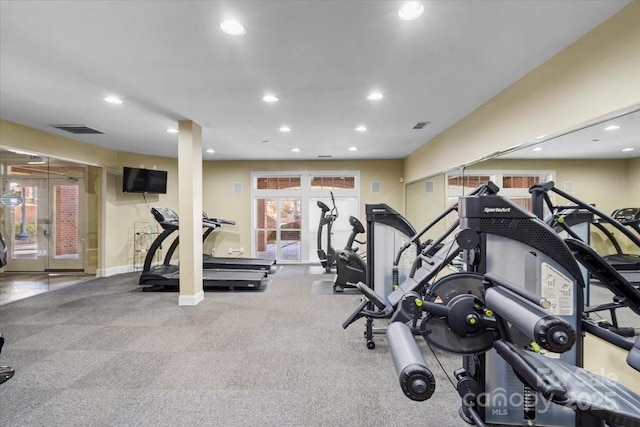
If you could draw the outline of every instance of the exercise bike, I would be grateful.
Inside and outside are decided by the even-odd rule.
[[[363,244],[367,243],[356,239],[357,235],[366,232],[363,225],[355,216],[350,216],[349,220],[352,230],[344,249],[336,251],[336,264],[337,274],[333,288],[333,292],[343,292],[344,288],[356,288],[357,282],[366,282],[366,266],[365,262],[361,256],[357,254],[358,248],[354,243]]]
[[[332,246],[331,241],[333,224],[338,217],[338,211],[336,207],[333,192],[330,192],[333,207],[329,208],[323,201],[317,201],[317,206],[321,209],[322,213],[320,217],[317,235],[317,253],[322,266],[328,274],[336,267],[336,252]],[[324,227],[326,227],[326,235],[327,247],[326,252],[322,247],[322,235]]]

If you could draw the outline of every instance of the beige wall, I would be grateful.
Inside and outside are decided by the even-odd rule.
[[[364,205],[370,203],[386,203],[402,212],[404,204],[404,196],[403,185],[401,181],[403,164],[401,160],[337,161],[210,161],[203,163],[203,209],[212,217],[234,220],[236,227],[224,227],[209,238],[205,250],[210,251],[212,241],[222,257],[228,248],[245,248],[245,256],[250,248],[251,234],[251,172],[286,171],[360,170],[360,206],[361,219],[364,223]],[[381,183],[381,193],[371,193],[371,184],[374,180]],[[241,183],[242,194],[233,194],[233,183]]]
[[[490,154],[533,139],[540,135],[556,133],[624,108],[640,103],[640,4],[636,0],[605,22],[457,123],[421,147],[405,159],[405,179],[409,182],[431,175],[454,166],[470,162]]]
[[[640,373],[632,368],[626,363],[627,351],[611,345],[607,342],[598,337],[587,333],[584,342],[584,361],[583,366],[588,370],[627,387],[637,393],[640,393]]]
[[[446,201],[446,195],[445,174],[439,174],[439,175],[407,185],[406,198],[406,209],[405,216],[416,230],[420,230],[442,213],[448,207]],[[447,221],[440,221],[429,230],[421,240],[424,241],[438,237],[446,230]],[[431,182],[430,187],[434,188],[432,192],[427,192],[427,182]],[[456,217],[455,211],[450,218]]]
[[[628,176],[627,180],[628,198],[628,207],[640,207],[640,157],[628,160],[627,163],[627,168]]]
[[[105,253],[105,265],[103,269],[103,275],[110,275],[127,271],[133,263],[134,239],[134,224],[147,221],[156,224],[150,212],[151,207],[162,206],[178,210],[178,178],[177,159],[118,152],[116,158],[117,166],[107,169],[107,177],[105,203],[106,232],[104,249]],[[154,195],[128,194],[122,192],[122,166],[133,167],[143,167],[150,169],[166,170],[168,174],[167,194]],[[166,251],[169,245],[163,245]],[[173,239],[169,237],[169,242]]]

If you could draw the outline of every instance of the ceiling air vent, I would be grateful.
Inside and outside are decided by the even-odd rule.
[[[103,132],[89,127],[85,125],[67,124],[60,124],[56,125],[52,125],[52,127],[69,132],[75,134],[103,134]]]
[[[321,158],[332,158],[332,155],[319,155],[316,157]]]
[[[412,129],[416,129],[417,130],[422,129],[426,126],[430,124],[432,122],[426,121],[424,122],[418,122],[414,125]]]

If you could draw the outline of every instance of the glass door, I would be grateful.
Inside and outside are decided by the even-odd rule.
[[[89,209],[87,195],[85,189],[87,166],[66,161],[0,148],[0,176],[2,181],[0,185],[0,231],[7,246],[7,264],[3,271],[14,272],[85,271],[86,238],[88,231],[87,221]],[[94,205],[97,199],[93,197]]]
[[[70,176],[66,178],[50,178],[49,183],[49,217],[48,226],[45,232],[48,246],[48,270],[71,270],[80,271],[84,270],[85,235],[86,224],[83,220],[84,204],[84,180]]]
[[[3,182],[2,195],[4,211],[2,221],[3,236],[7,244],[8,256],[6,271],[16,271],[43,272],[47,267],[48,258],[47,254],[48,248],[47,238],[48,232],[48,194],[45,179],[12,177],[4,177]]]
[[[259,258],[274,259],[278,261],[301,261],[301,198],[275,197],[273,198],[256,198],[256,254]]]

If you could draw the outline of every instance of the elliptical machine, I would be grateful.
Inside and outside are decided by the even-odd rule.
[[[331,244],[332,228],[333,224],[338,217],[338,211],[336,207],[333,192],[330,191],[333,208],[329,208],[323,201],[317,201],[317,206],[322,210],[317,233],[317,253],[322,266],[327,273],[331,273],[332,269],[336,267],[336,253]],[[326,225],[326,230],[327,250],[325,251],[322,247],[322,237],[323,229]]]
[[[333,292],[341,292],[346,288],[356,288],[357,282],[366,282],[366,264],[362,257],[357,254],[358,246],[354,247],[354,243],[363,244],[367,243],[356,239],[357,235],[366,232],[363,225],[355,216],[349,216],[349,222],[352,227],[352,231],[346,244],[343,250],[337,250],[336,259],[337,274],[333,288]]]

